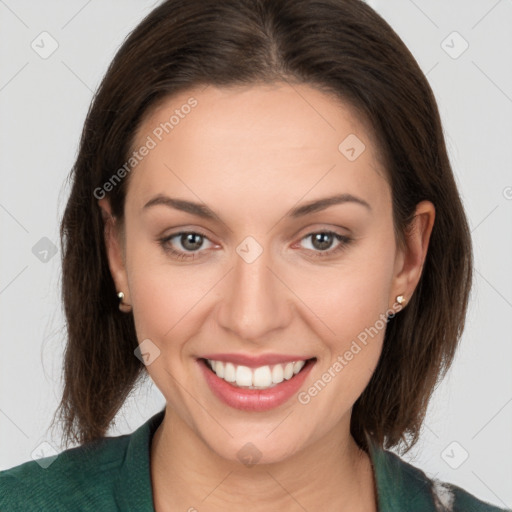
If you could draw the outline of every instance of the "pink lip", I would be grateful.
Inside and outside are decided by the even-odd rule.
[[[281,364],[298,361],[306,360],[311,358],[314,356],[309,356],[305,357],[301,355],[269,354],[257,355],[259,356],[229,353],[220,353],[216,354],[211,354],[200,356],[203,358],[217,361],[230,362],[236,365],[243,365],[252,368],[268,365]]]
[[[240,388],[233,385],[218,377],[210,368],[204,359],[198,359],[197,361],[212,392],[222,401],[229,406],[240,410],[251,411],[266,411],[277,407],[288,401],[299,389],[315,364],[316,360],[308,360],[302,370],[290,379],[282,382],[271,388],[261,390]]]

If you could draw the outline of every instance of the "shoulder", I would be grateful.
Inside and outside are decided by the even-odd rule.
[[[116,484],[129,441],[130,434],[116,437],[107,437],[64,451],[57,455],[30,461],[0,472],[0,510],[7,512],[21,510],[45,510],[50,509],[55,511],[70,510],[70,504],[84,503],[88,505],[82,510],[98,510],[107,505],[111,505],[112,491]]]
[[[395,510],[397,506],[399,510],[412,509],[423,512],[511,512],[511,510],[498,507],[479,499],[465,490],[455,485],[430,478],[420,469],[406,462],[394,453],[386,450],[380,450],[374,456],[380,474],[378,478],[378,491],[390,510]]]

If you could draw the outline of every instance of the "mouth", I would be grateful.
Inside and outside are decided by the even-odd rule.
[[[235,364],[231,362],[204,358],[199,358],[199,362],[203,364],[209,371],[214,374],[220,379],[235,388],[241,390],[251,390],[258,391],[270,389],[282,385],[282,383],[296,379],[298,375],[307,370],[316,362],[316,356],[308,359],[301,359],[268,365],[253,367]]]

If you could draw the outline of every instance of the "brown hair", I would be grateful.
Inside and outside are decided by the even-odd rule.
[[[472,251],[468,226],[448,158],[440,118],[433,92],[415,59],[392,28],[361,0],[167,0],[151,12],[125,40],[112,62],[91,105],[82,134],[78,156],[70,176],[72,187],[61,225],[63,278],[62,287],[68,333],[64,367],[64,391],[58,410],[64,429],[65,442],[84,443],[104,436],[119,409],[141,377],[148,377],[143,364],[133,353],[138,344],[132,315],[119,312],[116,291],[109,269],[104,242],[104,223],[95,192],[129,159],[134,136],[144,116],[164,98],[199,85],[231,86],[283,81],[307,84],[330,92],[353,107],[373,129],[392,188],[394,225],[399,239],[403,237],[418,202],[429,199],[436,207],[436,218],[421,279],[406,308],[388,323],[380,361],[366,389],[354,404],[350,429],[359,446],[368,451],[366,436],[385,448],[406,444],[407,450],[416,443],[432,391],[451,363],[463,329],[472,275]],[[108,193],[114,215],[122,222],[128,179],[124,179]]]

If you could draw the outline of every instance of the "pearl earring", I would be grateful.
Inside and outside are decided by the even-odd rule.
[[[131,305],[127,304],[124,302],[124,298],[125,296],[123,292],[118,292],[118,294],[117,295],[120,300],[119,307],[120,311],[125,312],[130,312],[131,310]]]

